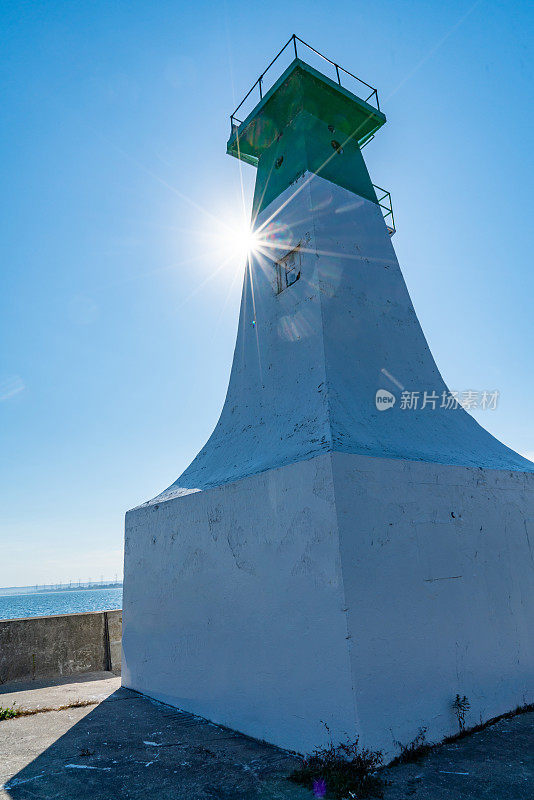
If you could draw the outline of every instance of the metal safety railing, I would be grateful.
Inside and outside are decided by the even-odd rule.
[[[373,184],[373,186],[377,193],[377,199],[383,215],[389,235],[393,236],[396,230],[392,206],[391,193],[378,186]]]
[[[380,109],[377,89],[367,83],[325,56],[308,44],[294,34],[293,34],[288,41],[269,64],[230,116],[231,128],[231,134],[244,121],[237,118],[237,114],[257,87],[259,92],[259,99],[262,100],[264,93],[264,79],[267,73],[288,47],[292,44],[294,52],[295,58],[299,58],[298,51],[299,44],[311,51],[335,68],[335,72],[337,83],[342,86],[341,78],[342,74],[353,79],[366,88],[364,101],[373,104],[379,112]],[[368,95],[367,90],[371,90]]]

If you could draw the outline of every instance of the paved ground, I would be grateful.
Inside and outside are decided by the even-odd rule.
[[[534,800],[534,712],[502,721],[451,744],[438,747],[419,763],[398,766],[384,771],[387,779],[391,781],[384,794],[384,800],[478,800]]]
[[[296,762],[284,752],[149,700],[120,686],[120,679],[103,672],[100,680],[84,681],[15,692],[0,688],[0,705],[7,707],[15,700],[18,708],[55,708],[64,704],[67,695],[72,703],[100,699],[98,705],[39,713],[0,722],[0,788],[0,798],[18,800],[75,800],[80,797],[95,800],[121,800],[125,798],[152,800],[308,800],[311,793],[290,784],[285,777]]]
[[[0,722],[0,800],[121,800],[141,798],[151,800],[311,800],[311,793],[288,782],[285,777],[297,761],[279,750],[152,701],[120,687],[120,678],[103,673],[59,682],[45,688],[40,684],[0,687],[0,707],[16,702],[18,707],[32,709],[54,708],[73,703],[90,701],[93,705],[39,713]],[[506,720],[456,743],[439,748],[421,762],[384,771],[388,783],[383,800],[534,800],[534,712]]]

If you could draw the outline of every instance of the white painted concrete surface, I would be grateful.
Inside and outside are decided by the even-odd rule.
[[[457,730],[451,704],[457,692],[468,696],[471,706],[469,725],[533,700],[534,646],[532,626],[534,514],[533,475],[332,453],[194,494],[148,505],[127,514],[123,684],[227,726],[302,753],[327,741],[326,721],[335,739],[359,735],[363,743],[393,756],[396,741],[410,742],[424,725],[431,741]]]
[[[456,730],[451,704],[457,692],[470,698],[472,724],[532,699],[534,568],[531,546],[534,541],[534,465],[496,440],[463,410],[427,409],[377,411],[374,398],[379,388],[400,396],[399,384],[410,391],[443,393],[446,389],[421,331],[378,206],[322,179],[305,175],[262,213],[257,226],[282,209],[269,226],[269,237],[281,241],[273,259],[302,243],[301,279],[277,296],[273,260],[255,257],[245,278],[237,342],[227,398],[215,432],[187,470],[163,494],[126,514],[123,658],[124,685],[291,750],[306,751],[326,741],[325,721],[336,738],[360,735],[365,745],[395,753],[394,740],[409,742],[424,725],[431,739]]]
[[[330,455],[326,453],[318,458],[270,471],[203,492],[140,508],[127,516],[125,585],[126,589],[123,679],[124,685],[227,726],[291,749],[307,750],[326,737],[321,720],[332,722],[335,736],[356,730],[351,674]]]
[[[308,172],[265,209],[255,222],[257,229],[273,218],[262,233],[271,242],[279,240],[284,244],[270,252],[274,259],[303,241],[301,280],[277,296],[275,292],[275,274],[272,259],[255,255],[245,277],[235,353],[226,401],[215,431],[192,463],[163,496],[170,497],[185,490],[202,489],[333,450],[342,452],[494,468],[534,470],[534,464],[497,441],[463,409],[440,409],[442,391],[448,390],[437,368],[418,321],[378,205]],[[434,392],[440,397],[436,409],[401,410],[400,389],[387,374],[409,391]],[[396,405],[385,413],[376,410],[375,394],[382,387],[397,396]]]
[[[534,640],[533,633],[534,591],[534,474],[355,456],[333,453],[332,464],[344,591],[346,599],[354,695],[362,740],[393,755],[396,741],[406,744],[425,726],[429,742],[459,731],[451,705],[457,693],[468,698],[471,705],[465,724],[471,726],[534,700]]]

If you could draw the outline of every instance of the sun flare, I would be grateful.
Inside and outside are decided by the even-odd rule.
[[[213,246],[222,262],[232,269],[243,267],[249,256],[257,252],[259,245],[259,233],[255,231],[249,215],[246,212],[223,207],[213,214],[213,224],[205,228],[204,233],[206,241],[211,240]]]
[[[257,235],[248,222],[245,221],[237,225],[230,227],[226,233],[226,238],[225,247],[231,256],[236,258],[241,261],[245,260],[257,250],[259,242]]]

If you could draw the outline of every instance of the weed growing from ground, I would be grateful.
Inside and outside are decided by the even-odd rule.
[[[466,715],[470,708],[470,704],[468,700],[467,696],[459,697],[461,695],[457,694],[452,704],[453,709],[457,717],[459,728],[460,733],[465,730],[465,721]]]
[[[360,798],[381,797],[384,783],[377,771],[383,764],[382,752],[360,748],[357,738],[354,742],[334,746],[332,741],[328,747],[316,750],[309,756],[303,759],[301,767],[293,772],[288,779],[312,790],[315,797],[333,798],[340,800],[351,797]]]
[[[496,717],[490,719],[485,722],[476,725],[469,728],[465,728],[458,733],[445,737],[441,742],[445,744],[455,742],[465,737],[483,730],[505,719],[510,719],[518,715],[534,712],[534,704],[526,704],[516,707],[514,710],[504,713]]]
[[[14,707],[9,707],[5,708],[0,706],[0,720],[5,720],[13,718],[19,715],[17,711]]]
[[[426,741],[426,737],[427,727],[422,727],[415,738],[409,744],[404,745],[396,740],[395,745],[400,748],[401,753],[390,762],[389,766],[394,766],[398,764],[411,763],[418,761],[430,752],[433,748],[432,744]]]

